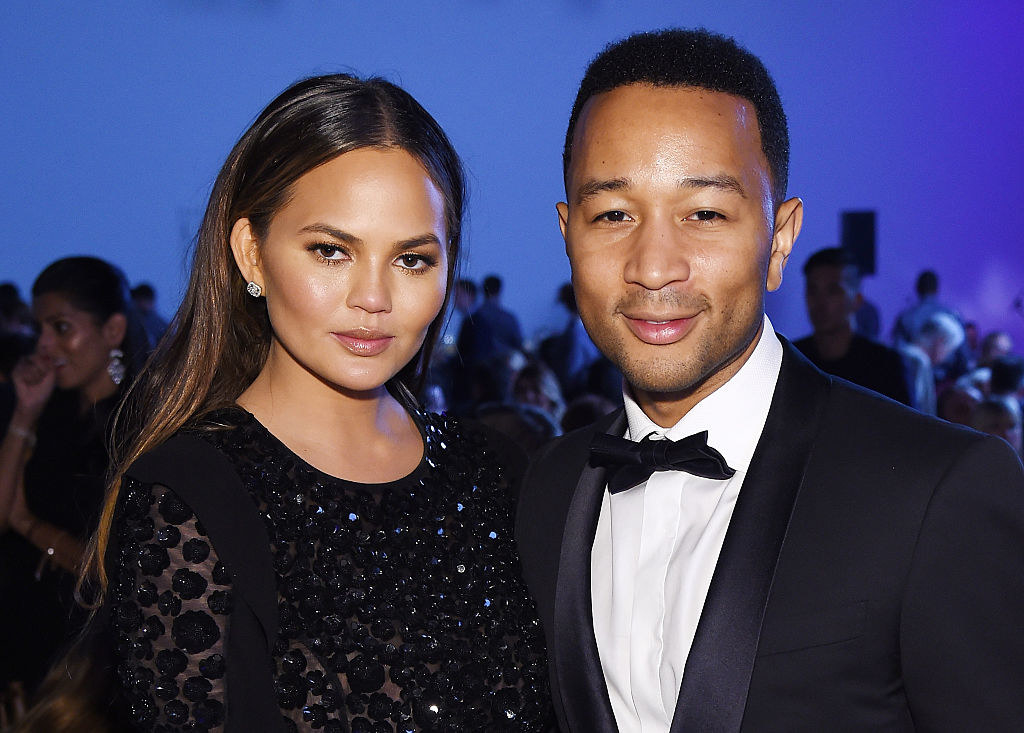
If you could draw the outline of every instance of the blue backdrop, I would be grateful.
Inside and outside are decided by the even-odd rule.
[[[984,330],[1007,328],[1024,344],[1024,319],[1012,305],[1024,292],[1024,138],[1018,130],[1024,102],[1021,50],[1024,16],[1015,0],[923,3],[786,1],[779,2],[555,0],[395,0],[385,3],[297,0],[139,0],[114,3],[7,0],[0,7],[1,131],[0,280],[14,280],[25,290],[42,267],[59,256],[91,252],[121,264],[132,280],[155,283],[163,312],[171,313],[184,286],[185,254],[216,171],[233,143],[263,105],[286,85],[311,73],[345,70],[384,76],[408,88],[445,126],[468,166],[471,186],[468,275],[502,274],[508,282],[507,302],[522,316],[528,333],[560,325],[553,295],[568,273],[553,204],[562,198],[560,152],[568,111],[585,64],[604,44],[638,29],[702,25],[733,36],[764,59],[779,85],[790,118],[792,141],[791,193],[804,198],[808,216],[782,290],[768,301],[777,328],[794,337],[807,332],[799,267],[812,250],[837,243],[840,210],[877,209],[879,274],[866,282],[866,294],[881,307],[886,326],[911,296],[914,276],[925,266],[939,271],[943,297]]]

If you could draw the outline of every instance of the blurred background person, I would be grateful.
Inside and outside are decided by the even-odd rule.
[[[917,332],[912,341],[901,346],[900,351],[908,370],[908,378],[911,389],[911,406],[927,414],[937,414],[937,395],[940,390],[938,367],[963,343],[964,333],[959,320],[946,312],[935,312]]]
[[[131,297],[147,335],[149,342],[155,345],[162,337],[168,326],[168,322],[160,315],[156,308],[156,291],[150,283],[142,282],[130,290]]]
[[[860,287],[860,278],[856,265],[843,249],[831,247],[813,253],[803,267],[807,312],[813,328],[813,334],[794,342],[795,346],[822,370],[906,404],[911,404],[904,362],[898,352],[855,332],[854,315],[863,303]]]
[[[503,282],[497,275],[491,274],[483,279],[483,302],[463,323],[458,342],[458,349],[464,363],[469,364],[489,363],[510,353],[522,351],[523,343],[521,328],[518,320],[514,314],[503,307],[501,301]]]
[[[1024,358],[1013,354],[997,357],[991,364],[991,376],[988,395],[994,398],[1000,398],[1016,403],[1020,406],[1024,397]]]
[[[962,331],[963,325],[959,314],[939,299],[939,277],[933,270],[924,270],[918,276],[915,282],[916,303],[906,308],[898,314],[893,327],[892,336],[893,345],[898,349],[907,344],[913,344],[926,324],[939,314],[944,315],[956,322]],[[957,378],[968,371],[971,365],[969,352],[962,337],[960,344],[941,361],[932,363],[932,372],[937,381],[944,381]]]
[[[970,371],[958,378],[958,384],[974,387],[986,395],[991,391],[992,365],[997,359],[1010,356],[1013,351],[1014,344],[1011,336],[1006,331],[994,331],[987,334],[980,342],[978,358],[975,367]]]
[[[974,387],[962,385],[958,383],[949,386],[937,395],[937,417],[956,424],[971,426],[972,422],[974,409],[984,398],[983,394]]]
[[[6,424],[13,406],[13,389],[9,383],[11,371],[20,358],[26,355],[34,348],[35,337],[30,308],[22,299],[17,286],[10,282],[0,283],[0,424]]]
[[[32,309],[39,331],[37,348],[15,366],[12,376],[15,400],[0,448],[0,612],[0,688],[19,680],[31,696],[54,657],[81,625],[83,614],[73,600],[75,573],[102,503],[109,460],[107,449],[110,418],[121,395],[146,352],[148,344],[132,340],[134,318],[125,278],[117,268],[94,257],[70,257],[53,262],[38,276],[32,288]]]
[[[18,333],[27,336],[33,336],[32,314],[29,307],[22,298],[17,286],[11,282],[0,283],[0,334]]]
[[[565,283],[559,289],[556,300],[565,308],[568,317],[565,328],[560,332],[543,340],[538,347],[539,356],[554,371],[565,397],[571,399],[586,392],[589,370],[601,355],[587,333],[579,316],[571,283]]]
[[[972,413],[971,427],[982,432],[1000,437],[1007,441],[1018,454],[1022,454],[1022,413],[1019,403],[1011,400],[996,398],[989,398],[977,404]]]

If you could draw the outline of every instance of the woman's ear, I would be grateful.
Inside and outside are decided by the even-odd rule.
[[[262,273],[258,242],[248,218],[241,218],[234,223],[229,237],[231,249],[237,266],[245,282],[255,282],[262,290],[265,286]]]
[[[108,349],[113,349],[120,348],[125,338],[127,329],[127,319],[124,313],[113,313],[101,327],[101,334],[105,344]]]

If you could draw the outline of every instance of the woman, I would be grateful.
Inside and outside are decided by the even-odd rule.
[[[74,577],[100,510],[108,464],[106,447],[109,418],[119,397],[131,356],[141,351],[128,336],[130,309],[125,279],[117,269],[98,258],[74,256],[53,262],[37,277],[32,289],[32,310],[40,332],[35,352],[20,361],[11,373],[16,398],[0,449],[0,595],[5,600],[0,606],[0,689],[18,679],[30,695],[36,689],[55,652],[68,640],[82,620],[73,600]]]
[[[139,426],[108,496],[95,547],[119,658],[118,676],[134,724],[145,729],[179,726],[193,730],[536,730],[546,722],[546,682],[537,619],[518,576],[513,550],[511,485],[520,460],[495,436],[419,410],[413,399],[439,329],[459,249],[463,194],[461,165],[439,125],[404,91],[386,81],[335,75],[300,81],[272,102],[235,146],[216,181],[199,237],[188,292],[152,367],[130,404]]]

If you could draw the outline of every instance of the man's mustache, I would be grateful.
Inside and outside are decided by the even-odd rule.
[[[699,294],[682,292],[671,289],[664,289],[656,291],[638,291],[629,293],[616,303],[616,312],[627,312],[641,310],[650,310],[683,314],[691,314],[705,309],[708,304],[706,297]]]

